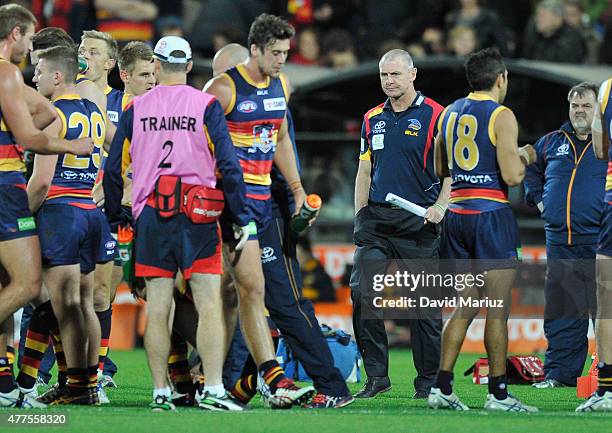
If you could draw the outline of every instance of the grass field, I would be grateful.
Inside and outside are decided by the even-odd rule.
[[[107,390],[112,405],[98,408],[71,407],[47,412],[52,413],[61,412],[67,414],[69,425],[55,428],[21,427],[22,431],[101,432],[111,433],[120,432],[172,433],[195,432],[281,432],[285,433],[366,432],[378,433],[395,432],[459,433],[464,432],[561,433],[612,433],[612,414],[577,414],[573,412],[579,401],[575,396],[575,388],[563,388],[537,391],[527,386],[511,386],[511,392],[521,399],[540,408],[538,414],[494,414],[480,410],[486,395],[486,386],[471,384],[471,377],[463,377],[461,373],[476,359],[477,355],[461,355],[456,370],[456,393],[474,410],[464,413],[429,410],[423,400],[414,401],[409,397],[413,394],[412,380],[415,374],[410,351],[394,350],[391,355],[390,375],[393,385],[393,390],[370,401],[357,401],[345,409],[312,411],[296,408],[284,411],[272,411],[263,408],[258,397],[252,404],[253,410],[245,413],[209,413],[196,409],[180,409],[175,413],[152,413],[146,408],[151,399],[151,385],[143,350],[129,352],[113,351],[112,357],[120,369],[115,378],[120,388]],[[21,428],[0,423],[0,433]],[[351,391],[359,389],[362,384],[350,384]],[[7,410],[1,410],[5,419]]]

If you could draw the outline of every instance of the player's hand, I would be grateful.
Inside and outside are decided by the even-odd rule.
[[[306,195],[305,191],[301,188],[292,191],[294,198],[295,206],[295,210],[293,215],[297,215],[300,211],[306,199]]]
[[[519,155],[521,159],[526,166],[528,166],[536,162],[537,158],[537,155],[535,149],[531,144],[528,144],[524,146],[519,148]]]
[[[84,137],[86,138],[81,138],[70,141],[70,148],[69,153],[76,155],[91,155],[94,150],[94,146],[92,138],[88,137]]]
[[[92,196],[95,203],[97,207],[103,207],[105,202],[104,190],[102,186],[102,182],[98,182],[96,185],[95,183],[92,189]]]
[[[248,241],[249,235],[250,230],[248,225],[241,227],[233,223],[234,238],[239,241],[235,247],[236,251],[242,250]]]
[[[429,207],[426,212],[424,216],[425,220],[425,224],[430,223],[437,224],[441,222],[444,217],[445,213],[441,207],[442,206],[434,205]]]

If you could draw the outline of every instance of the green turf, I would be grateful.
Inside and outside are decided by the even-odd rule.
[[[150,379],[143,350],[129,352],[112,351],[112,358],[120,368],[116,378],[119,388],[107,390],[112,405],[98,408],[71,407],[59,410],[68,415],[68,426],[49,429],[26,427],[23,431],[60,432],[121,432],[172,433],[195,432],[281,432],[285,433],[366,432],[377,433],[396,432],[433,432],[458,433],[463,432],[528,433],[612,432],[612,414],[575,414],[574,409],[580,401],[575,396],[575,388],[535,390],[527,386],[511,386],[511,392],[527,403],[538,406],[541,412],[537,414],[494,414],[480,410],[486,395],[486,386],[471,384],[471,377],[464,378],[461,373],[476,359],[477,355],[462,355],[458,361],[455,390],[465,403],[475,410],[464,413],[428,410],[424,400],[415,401],[410,398],[413,392],[412,381],[415,374],[410,351],[392,350],[390,374],[394,389],[373,400],[357,401],[350,406],[340,410],[309,411],[297,408],[285,411],[272,411],[263,408],[258,398],[252,405],[254,409],[246,413],[205,413],[197,409],[180,409],[175,413],[152,413],[146,408],[151,399]],[[351,391],[358,390],[362,384],[350,384]],[[13,431],[4,425],[0,425],[0,432]],[[0,415],[6,416],[7,410],[1,410]],[[39,411],[30,411],[26,413],[42,413]]]

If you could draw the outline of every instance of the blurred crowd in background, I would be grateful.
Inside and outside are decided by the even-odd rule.
[[[17,2],[29,7],[36,15],[41,27],[52,26],[62,27],[78,41],[83,30],[95,28],[111,33],[119,42],[134,40],[153,41],[164,35],[178,35],[186,37],[201,57],[212,57],[217,50],[231,42],[245,43],[249,25],[260,12],[268,12],[287,17],[298,30],[289,62],[299,64],[344,68],[372,59],[393,48],[405,48],[415,57],[438,55],[464,56],[483,47],[497,46],[506,57],[573,63],[598,64],[612,64],[612,0],[321,0],[30,0]]]

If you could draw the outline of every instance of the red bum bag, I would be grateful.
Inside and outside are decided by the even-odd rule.
[[[159,177],[155,185],[155,190],[147,199],[146,204],[156,209],[159,216],[163,218],[170,218],[180,213],[184,213],[193,224],[202,224],[215,222],[219,219],[224,208],[224,196],[221,190],[198,185],[182,184],[181,179],[176,176],[170,176],[164,175]]]

